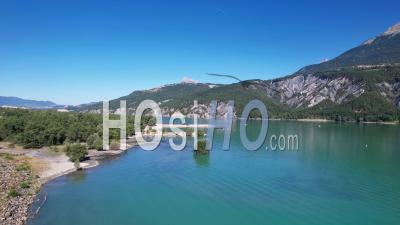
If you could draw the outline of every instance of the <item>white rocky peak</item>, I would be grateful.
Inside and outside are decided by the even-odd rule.
[[[368,40],[363,43],[363,45],[367,45],[373,43],[374,42],[376,38],[372,38]]]
[[[184,76],[183,78],[182,76],[181,83],[193,84],[195,84],[199,83],[199,81],[191,78],[191,77]]]
[[[400,33],[400,23],[399,23],[395,24],[395,25],[391,27],[382,34],[384,36],[391,35],[395,35]]]
[[[400,33],[400,23],[398,23],[393,26],[388,28],[385,32],[380,35],[381,36],[385,36],[396,35]],[[372,38],[364,42],[363,45],[367,45],[372,43],[376,40],[375,36],[374,38]]]

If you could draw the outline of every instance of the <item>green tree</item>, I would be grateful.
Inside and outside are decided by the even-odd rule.
[[[103,141],[99,136],[97,137],[96,138],[94,142],[94,148],[99,151],[103,150]]]
[[[87,147],[85,145],[77,144],[71,144],[73,145],[68,145],[65,147],[65,151],[66,155],[70,158],[70,161],[74,162],[79,161],[79,162],[83,161],[86,157],[88,153],[87,151]]]
[[[102,139],[96,132],[96,134],[90,135],[87,139],[87,145],[89,149],[103,150],[103,146]]]

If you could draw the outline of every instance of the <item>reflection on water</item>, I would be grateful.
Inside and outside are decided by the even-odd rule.
[[[79,183],[85,180],[86,176],[86,171],[84,170],[80,170],[75,172],[74,172],[70,174],[67,174],[66,176],[66,180],[67,178],[68,182]]]
[[[193,155],[193,159],[195,160],[196,164],[197,165],[203,167],[208,167],[210,162],[210,154],[206,154],[198,153],[194,152]]]

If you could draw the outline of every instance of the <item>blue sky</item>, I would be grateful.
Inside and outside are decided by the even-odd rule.
[[[382,32],[400,20],[399,11],[400,1],[363,2],[355,1],[312,1],[294,2],[282,1],[277,2],[261,1],[126,1],[0,1],[0,95],[42,100],[50,100],[60,104],[76,104],[102,100],[108,100],[128,94],[134,90],[145,89],[169,83],[177,83],[185,76],[203,82],[228,83],[233,81],[222,78],[210,77],[204,74],[210,72],[236,75],[242,79],[269,79],[291,74],[305,65],[318,63],[325,59],[331,59],[341,53]]]

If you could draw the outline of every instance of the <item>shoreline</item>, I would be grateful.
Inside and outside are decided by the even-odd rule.
[[[386,121],[388,122],[382,121],[359,121],[361,122],[353,121],[338,121],[326,119],[306,119],[308,118],[302,119],[285,119],[273,118],[269,118],[270,121],[286,121],[305,122],[314,122],[316,123],[321,122],[325,123],[332,122],[347,123],[351,123],[370,124],[375,124],[394,125],[399,125],[400,123],[399,121]]]
[[[51,151],[47,146],[39,149],[23,149],[19,146],[15,147],[8,147],[8,143],[4,142],[0,142],[0,163],[8,168],[7,172],[2,171],[1,175],[3,186],[9,186],[1,189],[2,208],[0,208],[0,224],[17,225],[22,225],[27,223],[27,221],[38,213],[40,209],[32,211],[31,208],[35,200],[45,184],[59,177],[78,171],[73,162],[62,152],[57,152]],[[136,145],[130,136],[129,140],[130,144],[127,146],[127,150],[110,150],[106,151],[88,150],[87,160],[80,162],[80,169],[84,170],[96,167],[100,165],[102,159],[121,155]],[[28,179],[29,176],[30,182],[30,188],[24,189],[19,187],[20,183]],[[18,171],[18,165],[22,162],[27,163],[29,168],[27,171]],[[9,194],[11,189],[18,189],[19,194],[10,198]],[[16,179],[20,173],[26,173],[25,177],[20,179]]]

